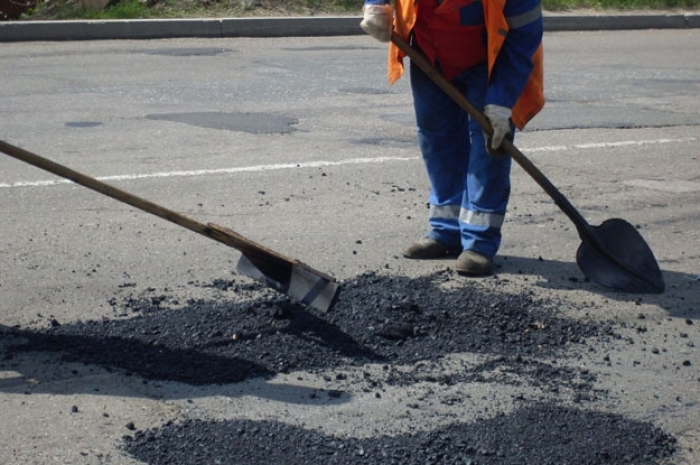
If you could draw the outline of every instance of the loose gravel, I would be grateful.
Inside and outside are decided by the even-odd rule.
[[[505,464],[656,464],[673,453],[675,439],[652,426],[595,410],[593,401],[602,393],[595,391],[595,374],[559,362],[584,347],[593,350],[588,341],[605,342],[619,338],[611,325],[563,317],[555,302],[538,301],[526,290],[516,295],[488,291],[447,271],[415,279],[369,272],[341,284],[341,297],[333,310],[322,316],[244,278],[220,279],[202,286],[216,290],[224,298],[178,301],[178,297],[150,289],[138,294],[134,283],[126,283],[111,301],[116,318],[63,324],[54,320],[45,330],[12,328],[10,333],[23,343],[4,348],[6,359],[23,352],[57,352],[64,361],[96,365],[151,380],[172,381],[198,386],[236,383],[249,379],[299,371],[341,375],[348,367],[382,364],[386,372],[379,382],[398,387],[425,382],[449,385],[464,382],[528,383],[548,390],[567,389],[574,393],[574,407],[553,402],[522,403],[512,412],[466,424],[460,423],[415,434],[364,439],[331,437],[281,422],[242,420],[214,421],[188,419],[124,437],[124,449],[136,458],[153,465],[202,463],[243,464],[326,464],[367,463],[500,465]],[[439,371],[446,357],[460,352],[485,355],[485,363],[446,373]]]

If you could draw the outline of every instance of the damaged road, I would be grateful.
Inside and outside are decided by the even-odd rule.
[[[7,220],[0,225],[0,461],[5,464],[363,463],[693,465],[700,459],[699,255],[697,141],[700,137],[693,42],[694,31],[549,34],[549,106],[530,131],[519,135],[518,144],[592,221],[619,216],[633,223],[653,248],[668,286],[662,296],[613,293],[586,281],[574,261],[577,233],[541,190],[514,166],[513,195],[495,277],[467,281],[453,273],[450,260],[408,261],[397,256],[405,244],[424,233],[428,187],[417,152],[407,82],[388,89],[383,84],[384,51],[366,38],[221,40],[221,54],[159,54],[152,51],[207,48],[220,41],[183,40],[60,44],[17,44],[0,51],[6,88],[1,96],[14,112],[0,115],[7,139],[195,218],[228,226],[339,278],[342,295],[331,314],[319,314],[233,272],[238,253],[12,160],[0,159],[0,202]],[[610,58],[610,42],[637,48]]]

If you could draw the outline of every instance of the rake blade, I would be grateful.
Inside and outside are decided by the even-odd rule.
[[[271,269],[263,262],[249,258],[246,254],[242,254],[236,268],[238,272],[258,281],[269,287],[289,296],[303,304],[314,308],[324,313],[330,311],[337,300],[339,288],[336,282],[292,263],[285,276],[280,275],[279,268]]]

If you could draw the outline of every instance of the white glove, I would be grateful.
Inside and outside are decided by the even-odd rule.
[[[510,135],[511,131],[510,120],[512,113],[510,108],[498,105],[490,104],[486,104],[483,112],[491,124],[493,131],[491,146],[494,149],[498,149],[506,136]]]
[[[391,4],[383,4],[381,5],[366,5],[363,9],[364,16],[360,26],[366,33],[381,42],[390,42],[393,29],[393,10]]]
[[[490,136],[484,132],[484,136],[486,140],[486,151],[493,157],[497,158],[506,156],[507,154],[501,147],[504,138],[513,141],[513,136],[510,131],[510,118],[512,113],[510,108],[497,105],[486,105],[484,108],[484,114],[491,124],[493,132]]]

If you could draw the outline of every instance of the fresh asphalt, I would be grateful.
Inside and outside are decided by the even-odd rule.
[[[268,37],[295,37],[346,36],[362,34],[359,24],[361,18],[357,16],[341,16],[337,17],[297,17],[173,19],[65,21],[20,21],[0,23],[0,42],[31,41],[84,40],[187,38],[247,37],[255,38]],[[546,31],[636,30],[643,29],[679,29],[700,27],[700,12],[663,12],[662,13],[598,14],[545,14],[544,23]]]

